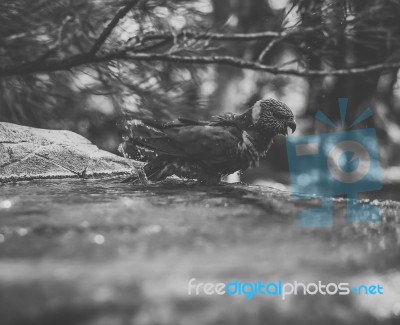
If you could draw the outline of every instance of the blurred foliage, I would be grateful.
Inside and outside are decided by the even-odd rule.
[[[159,119],[171,119],[181,115],[188,117],[203,119],[222,112],[243,110],[261,97],[275,97],[284,101],[293,109],[298,119],[300,134],[327,131],[314,121],[313,115],[320,107],[331,119],[339,121],[336,97],[350,97],[349,121],[353,120],[369,104],[374,110],[375,117],[359,127],[373,126],[377,128],[382,144],[383,163],[392,164],[400,159],[399,144],[400,105],[396,69],[336,77],[328,76],[306,76],[302,78],[223,66],[139,61],[113,60],[108,62],[81,66],[70,70],[0,78],[0,120],[46,128],[67,128],[86,136],[102,148],[115,152],[124,128],[124,118],[153,117]],[[206,0],[190,1],[148,0],[135,7],[119,23],[100,50],[107,51],[123,46],[148,33],[190,31],[230,33],[247,33],[267,31],[297,31],[293,36],[278,40],[261,62],[279,67],[303,68],[315,70],[338,69],[356,66],[365,67],[373,64],[398,61],[400,45],[400,3],[396,0],[281,0]],[[2,0],[0,4],[0,66],[19,64],[34,60],[61,59],[89,51],[107,24],[128,1],[124,0]],[[242,42],[233,41],[223,42],[184,38],[177,41],[145,44],[140,51],[156,53],[227,55],[255,61],[271,41],[267,39]],[[274,146],[269,155],[269,165],[285,171],[283,146]]]
[[[66,128],[80,133],[92,140],[101,147],[115,152],[123,129],[123,121],[126,116],[166,118],[171,118],[176,114],[197,110],[205,110],[207,103],[207,96],[203,96],[200,83],[209,77],[205,69],[200,67],[180,66],[166,63],[128,62],[111,61],[107,63],[75,68],[67,72],[44,73],[0,78],[0,120],[38,127],[53,128]],[[44,58],[63,58],[89,50],[105,26],[126,1],[69,0],[49,1],[5,0],[0,3],[0,65],[4,66]],[[195,5],[190,1],[163,1],[149,1],[137,11],[133,10],[113,32],[104,47],[111,48],[121,45],[128,39],[147,32],[174,29],[168,21],[175,20],[175,29],[189,25],[198,28],[206,28],[209,23],[205,17],[209,6]]]

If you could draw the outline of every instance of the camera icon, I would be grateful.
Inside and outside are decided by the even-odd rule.
[[[347,195],[348,200],[347,209],[347,220],[351,222],[374,221],[380,221],[380,213],[379,208],[356,203],[358,193],[378,190],[382,189],[382,182],[377,139],[375,129],[369,128],[367,129],[343,131],[309,136],[291,137],[287,139],[287,151],[288,155],[293,198],[298,200],[316,197],[321,197],[321,208],[305,210],[299,215],[300,227],[331,227],[333,222],[332,196],[341,195]],[[343,107],[347,107],[347,99],[339,99],[342,116],[346,115]],[[319,112],[316,117],[326,123],[326,116]],[[369,110],[360,121],[372,115]]]

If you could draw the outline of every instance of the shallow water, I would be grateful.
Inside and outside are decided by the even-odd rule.
[[[171,181],[159,185],[135,186],[123,183],[118,178],[97,179],[44,180],[1,185],[0,190],[0,305],[1,324],[15,323],[34,324],[98,324],[205,324],[283,324],[294,321],[298,324],[341,323],[398,323],[400,314],[400,240],[399,203],[392,201],[372,201],[383,211],[382,223],[349,223],[344,216],[345,200],[336,200],[333,227],[326,229],[304,229],[299,227],[297,215],[303,208],[316,206],[317,202],[292,201],[287,193],[264,187],[239,185],[201,186],[194,183]],[[188,282],[192,278],[210,282],[259,281],[348,282],[352,284],[381,284],[384,288],[384,295],[356,295],[340,296],[305,295],[291,296],[283,301],[277,296],[256,296],[249,301],[243,296],[187,296]]]

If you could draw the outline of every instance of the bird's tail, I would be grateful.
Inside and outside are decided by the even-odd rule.
[[[124,137],[124,142],[120,145],[119,150],[125,157],[145,162],[152,161],[160,154],[164,154],[170,156],[182,156],[185,154],[175,146],[167,135],[162,131],[163,125],[153,121],[145,120],[144,121],[138,120],[132,120],[126,123],[129,132],[128,136]]]

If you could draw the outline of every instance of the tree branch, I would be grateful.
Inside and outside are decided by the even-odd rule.
[[[266,65],[258,62],[250,61],[230,56],[186,56],[164,53],[136,53],[130,52],[125,48],[93,57],[90,53],[77,55],[64,59],[50,59],[42,62],[34,61],[19,65],[0,68],[0,76],[2,77],[35,73],[41,73],[68,70],[81,65],[94,64],[108,62],[113,60],[134,61],[156,61],[197,64],[220,64],[244,69],[248,69],[262,71],[274,74],[281,74],[299,76],[334,76],[341,75],[360,74],[388,69],[400,68],[400,61],[387,63],[377,64],[366,67],[358,68],[359,67],[327,70],[314,70],[284,69],[277,66]]]
[[[90,56],[95,56],[96,54],[109,36],[120,20],[121,19],[126,16],[126,14],[141,0],[130,0],[124,7],[120,9],[114,17],[106,27],[100,35],[99,37],[94,44],[89,53]]]
[[[201,64],[217,64],[226,65],[243,69],[246,69],[263,71],[274,74],[279,74],[299,76],[329,76],[348,75],[361,74],[388,69],[400,68],[400,61],[396,62],[377,64],[361,68],[354,67],[354,68],[335,69],[329,70],[313,70],[281,69],[276,66],[267,65],[257,62],[244,60],[236,57],[228,56],[184,56],[168,54],[152,53],[137,53],[131,54],[127,53],[125,59],[136,61],[158,61],[182,63]]]
[[[308,33],[316,31],[321,28],[315,27],[311,28],[305,28],[301,30],[285,31],[284,32],[268,31],[252,33],[238,33],[226,34],[222,33],[206,32],[202,33],[189,30],[184,30],[178,33],[165,32],[157,33],[148,33],[144,35],[130,38],[127,42],[128,43],[135,39],[137,43],[144,43],[148,41],[157,40],[171,40],[175,39],[188,38],[198,40],[207,40],[230,41],[249,41],[282,37],[285,38],[292,35]]]
[[[271,40],[267,46],[264,49],[259,56],[257,60],[257,62],[261,63],[269,52],[270,52],[275,45],[279,42],[284,39],[284,36],[279,36],[281,37],[277,37]]]

